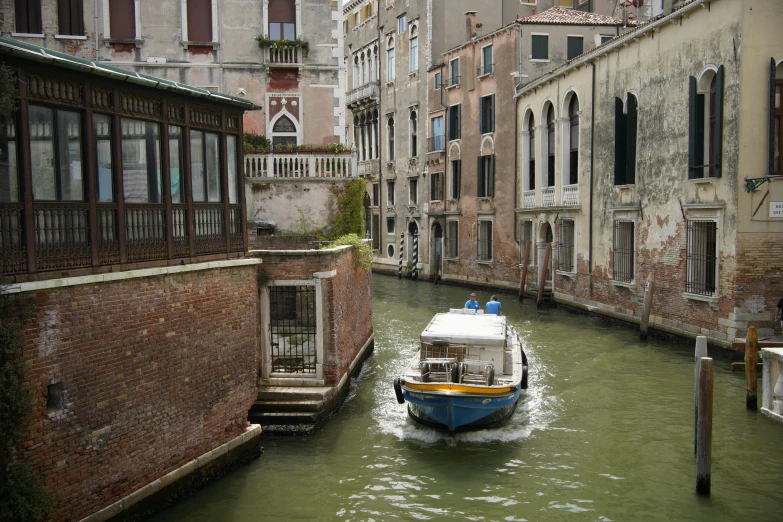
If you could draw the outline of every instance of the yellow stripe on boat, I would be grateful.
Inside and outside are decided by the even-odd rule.
[[[466,393],[488,395],[499,395],[509,393],[515,391],[515,387],[490,388],[482,387],[475,387],[451,383],[415,383],[406,381],[402,384],[411,389],[422,391],[436,392],[451,392]]]

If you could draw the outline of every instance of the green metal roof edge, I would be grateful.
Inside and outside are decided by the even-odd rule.
[[[247,110],[258,110],[262,108],[248,100],[226,94],[213,92],[196,87],[123,69],[106,63],[97,62],[77,57],[17,40],[0,37],[0,53],[46,64],[128,82],[152,88],[176,92],[198,98],[205,98],[217,103],[232,105]]]

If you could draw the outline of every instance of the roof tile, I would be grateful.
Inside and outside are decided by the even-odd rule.
[[[622,19],[563,7],[553,7],[545,11],[531,16],[520,18],[517,21],[521,23],[534,24],[552,24],[575,25],[606,26],[618,26],[623,24]],[[636,21],[629,21],[628,25],[635,25]]]

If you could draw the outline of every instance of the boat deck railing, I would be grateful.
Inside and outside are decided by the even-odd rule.
[[[453,344],[427,343],[423,342],[421,348],[421,360],[430,359],[455,359],[455,362],[461,362],[465,357],[468,352],[468,348],[466,344]]]

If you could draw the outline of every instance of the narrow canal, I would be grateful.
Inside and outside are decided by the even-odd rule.
[[[783,519],[783,450],[783,426],[758,413],[745,412],[744,375],[730,373],[730,362],[716,358],[711,498],[699,498],[695,493],[695,461],[693,453],[693,346],[675,346],[656,339],[639,344],[637,332],[558,309],[538,311],[531,302],[519,303],[513,295],[499,295],[505,313],[520,332],[530,361],[530,388],[510,422],[502,428],[450,436],[415,425],[395,398],[391,382],[417,348],[417,337],[434,313],[463,305],[470,289],[374,276],[375,349],[339,413],[320,432],[308,438],[265,438],[262,457],[156,516],[154,522],[189,521],[318,520],[368,521],[401,520],[539,521],[560,520],[770,521]],[[491,292],[478,290],[483,305]]]

